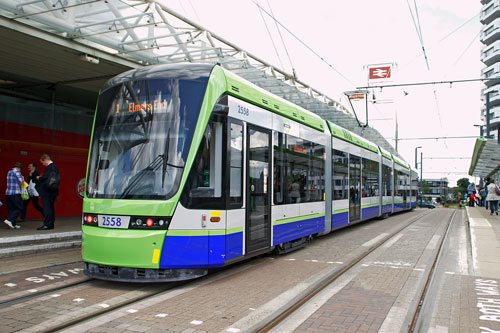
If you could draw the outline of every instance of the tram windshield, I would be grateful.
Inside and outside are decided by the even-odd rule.
[[[91,198],[144,199],[168,199],[177,192],[198,117],[208,79],[206,76],[195,79],[185,80],[174,78],[127,81],[111,87],[102,93],[99,98],[92,142],[89,174],[87,178],[87,196]]]

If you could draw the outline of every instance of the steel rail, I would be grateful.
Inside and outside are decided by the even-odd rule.
[[[279,313],[271,318],[260,323],[251,329],[251,331],[261,333],[268,332],[279,324],[284,320],[289,317],[297,310],[335,281],[340,277],[350,270],[366,257],[388,241],[389,240],[410,226],[433,212],[431,211],[422,214],[412,219],[405,225],[383,239],[362,253],[357,257],[353,259],[325,277],[311,288],[299,295],[297,300],[283,310],[278,310]]]
[[[422,309],[426,309],[425,308],[427,301],[427,296],[430,290],[436,274],[436,269],[439,265],[443,251],[444,244],[448,237],[451,226],[454,219],[456,215],[456,209],[455,209],[449,221],[445,231],[442,238],[435,257],[431,266],[427,277],[426,282],[421,292],[418,304],[416,308],[413,316],[412,321],[409,327],[408,332],[419,332],[421,328],[423,318],[422,315]]]
[[[40,297],[51,293],[69,288],[80,285],[89,283],[93,279],[87,278],[83,280],[74,282],[63,285],[56,287],[25,295],[10,299],[4,301],[0,301],[0,309],[8,307],[13,305]]]

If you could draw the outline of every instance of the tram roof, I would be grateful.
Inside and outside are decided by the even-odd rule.
[[[491,176],[500,170],[500,145],[496,139],[477,138],[476,141],[470,166],[469,171],[469,176],[484,177],[489,177]]]
[[[379,153],[378,146],[369,141],[362,137],[330,121],[327,121],[331,132],[332,136],[353,144],[370,151],[377,153]]]
[[[316,114],[302,108],[284,99],[269,92],[242,78],[234,73],[223,68],[226,77],[228,93],[241,98],[247,101],[269,110],[274,113],[278,114],[308,126],[324,132],[324,120]]]
[[[404,168],[409,170],[410,169],[410,165],[406,162],[400,158],[394,155],[392,155],[394,162],[404,167]]]
[[[8,89],[12,87],[21,94],[23,89],[35,87],[56,86],[76,105],[76,100],[83,100],[80,104],[92,109],[95,102],[95,95],[106,80],[129,69],[160,63],[204,62],[211,64],[220,63],[222,67],[239,75],[253,84],[362,136],[396,154],[389,142],[375,129],[370,127],[360,128],[352,113],[340,103],[300,80],[295,73],[287,73],[177,13],[161,3],[144,0],[98,1],[83,2],[74,7],[72,2],[60,1],[55,5],[46,1],[5,0],[0,2],[0,37],[4,66],[1,87]]]
[[[383,154],[381,155],[387,159],[392,160],[393,160],[392,157],[391,153],[386,150],[383,148],[379,146],[378,149],[379,147],[380,153]]]

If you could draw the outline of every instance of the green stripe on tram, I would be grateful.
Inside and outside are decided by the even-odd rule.
[[[349,211],[348,207],[347,209],[345,209],[337,210],[333,211],[333,215],[334,214],[344,213]]]
[[[373,204],[363,205],[362,208],[368,208],[377,206],[381,206],[380,205],[379,203],[377,203]]]
[[[324,217],[324,214],[309,214],[311,215],[298,216],[298,217],[283,219],[273,221],[273,225],[280,225],[295,222],[313,218]]]

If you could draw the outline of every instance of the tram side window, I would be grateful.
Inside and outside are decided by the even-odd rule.
[[[185,207],[194,209],[209,208],[220,209],[224,208],[223,191],[223,180],[222,173],[224,132],[225,122],[214,116],[208,124],[204,134],[181,197],[181,202]]]
[[[324,196],[325,186],[324,177],[325,163],[324,159],[325,151],[325,147],[321,145],[289,135],[281,133],[275,132],[274,137],[274,204],[288,204],[309,202],[322,201]]]
[[[405,176],[403,172],[399,171],[395,171],[396,177],[396,195],[399,196],[403,197],[405,193]]]
[[[274,186],[273,190],[274,196],[274,204],[283,204],[289,202],[288,196],[287,185],[287,180],[290,176],[289,173],[289,169],[287,166],[286,137],[284,133],[275,132],[273,141],[274,151],[274,174],[273,178],[274,182]]]
[[[368,159],[362,158],[362,182],[363,190],[362,197],[374,197],[379,195],[379,176],[378,172],[379,164],[376,162]]]
[[[243,160],[243,126],[237,123],[231,122],[230,125],[230,186],[230,203],[233,204],[241,205],[243,198],[242,194]]]
[[[338,150],[333,149],[332,155],[333,163],[333,169],[332,190],[333,200],[340,200],[348,198],[348,191],[349,187],[348,180],[348,154]]]
[[[308,150],[310,157],[310,163],[308,181],[308,185],[306,197],[308,197],[308,202],[313,202],[322,201],[324,197],[325,189],[325,147],[321,145],[311,142],[305,142],[310,148]]]

